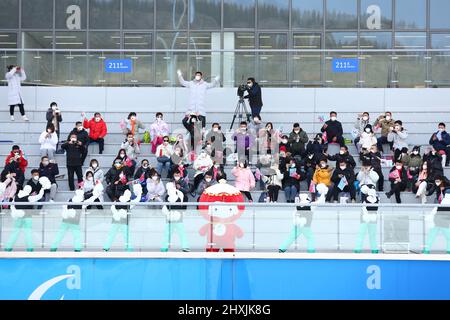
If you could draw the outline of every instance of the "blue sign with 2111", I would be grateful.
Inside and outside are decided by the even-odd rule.
[[[111,59],[107,59],[106,61],[105,59],[105,72],[108,73],[128,73],[132,72],[132,61],[129,59],[121,59],[115,60]]]
[[[337,73],[360,72],[359,71],[359,59],[355,58],[344,58],[340,59],[335,57],[332,61],[332,72]]]

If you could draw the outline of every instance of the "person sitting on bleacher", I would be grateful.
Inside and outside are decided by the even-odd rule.
[[[104,150],[104,139],[107,134],[107,126],[100,113],[96,112],[91,120],[86,119],[85,113],[82,113],[83,121],[83,125],[85,129],[89,129],[89,137],[88,141],[87,146],[94,143],[99,143],[99,154],[102,154]]]
[[[75,125],[75,127],[69,134],[67,140],[70,140],[71,135],[76,135],[77,139],[77,141],[83,148],[83,152],[81,160],[81,166],[84,166],[84,162],[87,156],[88,152],[87,147],[89,139],[88,133],[87,132],[84,128],[82,122],[78,121],[77,121]]]
[[[361,169],[357,175],[356,178],[359,183],[360,188],[364,185],[371,185],[376,186],[379,180],[379,176],[372,166],[370,160],[364,160],[362,163]]]
[[[74,172],[77,175],[78,183],[82,183],[83,179],[82,167],[85,153],[85,148],[82,142],[77,140],[77,133],[73,133],[69,136],[69,140],[62,144],[61,148],[66,151],[66,163],[68,175],[68,180],[70,191],[75,191],[74,178]]]
[[[147,190],[146,183],[148,178],[150,178],[150,170],[152,169],[149,163],[148,159],[143,159],[141,162],[141,166],[137,169],[134,175],[134,180],[139,182],[141,184],[142,188],[142,194],[145,195],[147,194]]]
[[[360,139],[358,144],[362,147],[360,148],[370,149],[371,147],[372,146],[377,144],[377,140],[370,124],[367,124],[360,136]]]
[[[362,144],[363,143],[359,143],[361,139],[361,134],[366,131],[365,130],[366,126],[368,125],[370,121],[369,114],[368,112],[363,112],[362,114],[358,114],[358,116],[354,126],[354,130],[352,132],[353,138],[354,136],[354,144],[356,148],[358,148],[358,144]]]
[[[201,150],[201,151],[198,157],[194,162],[193,165],[193,169],[197,171],[195,172],[194,177],[194,182],[192,188],[192,192],[194,193],[198,186],[201,181],[204,177],[206,172],[207,172],[213,167],[213,163],[210,157],[205,150]]]
[[[314,185],[314,192],[312,192],[312,200],[315,201],[316,197],[317,190],[317,186],[320,184],[324,184],[328,189],[331,185],[331,178],[333,169],[328,165],[327,159],[321,159],[319,163],[316,167],[313,177],[312,182]],[[312,189],[310,186],[310,190],[313,191]]]
[[[134,173],[136,166],[136,161],[127,155],[127,151],[125,149],[121,148],[118,153],[116,157],[116,158],[120,158],[124,166],[127,167],[128,172],[126,173],[131,177],[132,177]]]
[[[103,183],[99,180],[95,180],[93,171],[87,170],[83,181],[80,185],[80,187],[83,191],[84,195],[84,200],[90,199],[90,198],[94,196],[94,189],[97,184]],[[103,202],[103,193],[101,193],[95,198],[94,202]],[[97,209],[102,210],[104,206],[98,205],[97,204]],[[90,208],[89,206],[88,209]]]
[[[7,173],[3,174],[3,171],[1,176],[0,183],[0,202],[11,202],[14,198],[17,192],[17,186],[14,175],[10,173]],[[0,210],[1,212],[1,208],[0,206]],[[2,207],[5,208],[7,207]]]
[[[407,130],[403,128],[402,121],[398,120],[395,123],[394,127],[392,127],[388,130],[390,131],[387,137],[387,141],[393,143],[394,157],[394,161],[398,161],[402,152],[403,147],[404,148],[408,149],[408,141],[407,143],[408,134]]]
[[[427,193],[429,193],[433,187],[434,180],[430,179],[428,168],[429,162],[423,162],[418,171],[417,175],[413,175],[412,187],[412,191],[415,195],[416,198],[420,198],[423,205],[427,202]]]
[[[265,184],[266,188],[267,188],[268,202],[273,203],[278,203],[278,198],[279,192],[282,186],[282,180],[284,176],[279,169],[279,164],[275,159],[271,159],[270,168],[262,171],[263,176],[262,179]],[[221,180],[216,180],[219,181]]]
[[[324,152],[324,154],[330,162],[331,161],[336,161],[336,164],[342,162],[342,161],[346,162],[347,166],[352,169],[356,168],[356,163],[353,157],[349,152],[347,146],[341,146],[340,149],[339,153],[335,154],[336,155],[331,156]]]
[[[301,166],[299,166],[294,158],[288,158],[286,162],[285,166],[281,171],[284,175],[282,183],[283,183],[283,189],[285,193],[286,203],[294,203],[295,199],[298,195],[300,190],[300,181],[305,179],[305,173],[301,170]]]
[[[381,136],[377,138],[377,147],[381,154],[382,152],[383,154],[383,146],[384,144],[388,144],[390,145],[390,149],[392,149],[393,143],[388,141],[387,137],[390,131],[390,128],[394,127],[395,123],[395,122],[392,118],[392,113],[388,111],[386,111],[386,112],[378,117],[373,126],[375,128],[381,128]]]
[[[315,171],[317,166],[322,159],[326,159],[326,155],[324,153],[324,146],[321,132],[320,134],[319,132],[312,141],[309,141],[306,147],[305,156],[302,161],[301,165],[306,173],[306,178],[308,186],[310,185]]]
[[[294,158],[298,158],[299,159],[303,157],[304,157],[305,151],[305,145],[308,143],[309,139],[307,133],[301,128],[299,123],[294,123],[292,132],[289,135],[287,152],[288,150]]]
[[[163,140],[164,136],[168,136],[170,132],[169,126],[163,119],[163,115],[161,112],[157,112],[159,113],[156,113],[156,120],[151,124],[150,129],[150,134],[152,139],[151,142],[152,148],[151,146],[151,151],[154,155],[156,152],[157,147],[163,143]]]
[[[60,140],[60,135],[61,129],[60,124],[63,120],[62,117],[61,112],[56,102],[52,102],[49,108],[46,113],[47,127],[51,124],[53,124],[58,140],[59,142]],[[58,144],[56,147],[56,154],[60,153],[58,149]]]
[[[103,183],[104,179],[104,172],[100,167],[98,162],[96,159],[92,159],[90,162],[89,168],[86,170],[92,171],[94,174],[94,180],[99,181],[102,183]]]
[[[246,196],[249,202],[253,202],[253,200],[250,192],[256,185],[254,176],[252,172],[248,166],[248,162],[242,158],[238,163],[236,167],[233,168],[231,173],[235,178],[235,187],[239,190]]]
[[[347,163],[344,161],[340,161],[337,165],[331,177],[331,181],[334,183],[327,195],[327,201],[331,201],[332,198],[334,202],[338,202],[339,192],[348,192],[350,195],[351,202],[354,203],[356,202],[356,192],[354,183],[355,181],[355,174],[352,168],[347,166]]]
[[[170,137],[166,136],[163,139],[163,144],[159,145],[156,150],[157,161],[157,165],[156,170],[162,177],[162,172],[165,168],[167,170],[167,174],[168,178],[170,176],[171,164],[172,164],[171,157],[173,153],[173,149],[169,142],[169,138]]]
[[[436,202],[440,204],[445,195],[446,191],[446,190],[450,189],[450,182],[446,177],[442,175],[443,176],[438,176],[434,179],[434,183],[433,188],[428,195],[429,196],[436,192]]]
[[[264,129],[260,129],[258,136],[259,138],[259,148],[260,146],[259,154],[276,154],[278,151],[280,139],[280,135],[279,131],[274,129],[272,122],[267,122]],[[254,138],[250,136],[250,141],[253,142],[251,138]]]
[[[446,127],[445,123],[440,122],[438,126],[438,131],[434,133],[431,137],[429,141],[429,144],[433,146],[437,152],[438,151],[442,156],[442,166],[448,166],[450,159],[450,135],[446,131]]]
[[[389,200],[395,193],[396,202],[401,204],[401,198],[400,196],[401,192],[405,191],[408,184],[408,181],[412,179],[412,178],[407,170],[400,161],[396,161],[395,166],[391,168],[389,176],[389,180],[391,184],[391,190],[385,194]]]
[[[196,195],[198,196],[197,201],[199,201],[200,197],[203,193],[205,189],[209,188],[209,187],[214,185],[218,183],[217,182],[214,178],[213,175],[213,173],[210,169],[205,175],[203,179],[198,186],[198,187],[196,190]]]
[[[45,201],[49,201],[53,202],[55,200],[58,187],[57,183],[56,182],[56,176],[59,175],[59,169],[57,163],[54,163],[50,162],[48,157],[45,156],[41,158],[41,162],[39,166],[39,176],[42,177],[47,177],[49,180],[51,184],[51,188],[50,189],[45,191],[44,194]]]
[[[428,163],[429,164],[428,169],[430,177],[430,179],[436,179],[436,177],[445,175],[444,174],[444,170],[442,166],[442,158],[441,156],[434,147],[431,147],[429,151],[423,155],[423,161]]]
[[[147,201],[150,202],[162,202],[163,200],[163,195],[164,195],[166,191],[163,183],[161,179],[161,175],[154,169],[152,169],[150,173],[150,177],[147,181],[147,191],[148,189],[147,197]]]
[[[39,181],[40,176],[39,171],[38,169],[32,169],[31,172],[31,178],[28,180],[26,185],[30,186],[31,188],[31,195],[35,195],[39,194],[42,187],[41,183]],[[37,202],[44,202],[45,200],[45,198],[43,197]],[[42,206],[40,206],[36,208],[41,210]]]
[[[105,176],[105,180],[107,184],[106,193],[112,202],[114,202],[118,200],[120,196],[122,196],[125,191],[129,189],[128,182],[131,177],[129,169],[123,162],[122,158],[116,158],[113,163],[113,167],[109,169]]]
[[[378,180],[378,191],[383,191],[384,189],[384,178],[381,166],[381,154],[378,150],[376,145],[372,145],[369,150],[365,149],[362,149],[360,155],[360,162],[370,162],[370,163],[372,167],[378,175],[379,179]]]
[[[182,175],[184,177],[188,176],[188,171],[187,169],[189,166],[186,155],[183,148],[179,145],[177,145],[177,146],[173,148],[173,152],[171,156],[171,164],[170,171],[168,175],[168,179],[173,177],[173,173],[178,170]]]
[[[233,141],[235,141],[235,152],[239,160],[245,158],[249,163],[250,157],[250,151],[254,143],[254,136],[253,138],[248,129],[246,120],[240,123],[239,129],[236,129],[232,136]]]
[[[140,148],[139,143],[136,142],[132,134],[130,133],[129,133],[126,140],[121,144],[121,149],[125,150],[126,154],[133,162],[133,166],[131,169],[131,174],[134,174],[135,167],[137,162],[138,156],[141,152]]]
[[[423,161],[420,154],[420,148],[419,146],[415,146],[410,153],[406,155],[402,154],[402,161],[409,171],[411,176],[413,177],[413,180],[411,183],[411,186],[408,186],[408,190],[412,189],[414,183],[412,182],[416,180],[417,180],[420,170]]]
[[[190,187],[188,182],[184,176],[182,175],[184,174],[177,169],[173,172],[173,179],[171,182],[175,184],[176,189],[182,192],[184,196],[184,198],[183,202],[187,202],[189,201],[188,194],[189,196]]]
[[[126,120],[122,120],[120,124],[120,126],[124,135],[128,136],[128,132],[129,134],[130,132],[137,141],[139,140],[139,129],[145,129],[145,125],[139,120],[137,118],[137,114],[134,112],[130,112]]]
[[[333,143],[338,143],[341,147],[345,145],[344,139],[343,136],[343,131],[342,124],[338,121],[337,120],[337,112],[333,111],[331,112],[330,113],[330,120],[326,121],[324,125],[322,126],[321,131],[322,133],[326,133],[326,144]]]
[[[6,165],[1,173],[1,179],[3,183],[8,177],[9,177],[14,180],[14,181],[16,185],[16,192],[22,190],[25,179],[24,173],[23,172],[20,168],[18,162],[12,162]]]
[[[206,142],[211,144],[210,145],[212,146],[211,155],[212,159],[217,163],[224,164],[224,143],[226,140],[225,134],[221,131],[221,127],[219,123],[213,123],[212,128],[207,134],[206,137]]]
[[[50,160],[54,160],[54,153],[56,152],[58,141],[58,137],[56,133],[55,134],[55,129],[53,124],[49,124],[44,132],[42,132],[39,138],[41,156],[48,156]]]
[[[8,164],[14,163],[14,166],[18,168],[22,171],[23,174],[25,174],[25,171],[28,165],[28,161],[25,158],[24,153],[20,148],[18,145],[14,145],[11,152],[10,153],[6,158],[5,162],[5,166],[10,165]]]

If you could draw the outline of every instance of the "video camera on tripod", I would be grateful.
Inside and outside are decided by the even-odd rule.
[[[242,100],[244,97],[245,92],[248,90],[248,87],[246,83],[243,83],[239,85],[237,90],[237,94]]]
[[[248,88],[247,84],[243,81],[244,78],[242,75],[242,80],[243,82],[238,86],[237,92],[237,96],[239,96],[239,100],[236,107],[232,122],[230,127],[230,131],[232,129],[235,122],[236,118],[238,118],[240,122],[244,119],[244,115],[248,121],[246,122],[250,122],[251,114],[248,110],[244,100],[244,95]]]

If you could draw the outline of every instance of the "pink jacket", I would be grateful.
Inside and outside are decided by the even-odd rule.
[[[167,123],[163,121],[157,122],[159,121],[156,121],[151,124],[150,131],[151,138],[153,139],[159,135],[164,136],[170,135],[169,134],[169,127]]]
[[[243,191],[249,191],[255,187],[255,180],[253,174],[249,168],[241,169],[243,168],[236,168],[236,167],[232,169],[232,173],[236,178],[235,183],[235,187],[240,190]]]
[[[0,192],[0,201],[6,201],[6,202],[13,198],[14,198],[15,195],[17,190],[17,186],[15,182],[15,181],[10,178],[8,178],[2,183],[4,188],[5,188],[3,192]],[[2,188],[1,188],[2,190],[4,189]]]

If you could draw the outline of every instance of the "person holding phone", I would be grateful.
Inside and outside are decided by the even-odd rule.
[[[25,114],[24,103],[22,98],[21,87],[21,82],[25,81],[27,77],[24,69],[18,66],[11,65],[7,67],[7,72],[5,76],[8,84],[8,104],[10,107],[10,111],[11,121],[15,121],[14,116],[14,110],[16,106],[19,107],[20,112],[24,121],[30,121]]]

